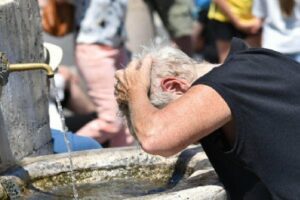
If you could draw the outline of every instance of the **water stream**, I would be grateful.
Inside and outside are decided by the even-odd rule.
[[[68,153],[68,157],[70,165],[70,176],[72,185],[73,197],[76,200],[80,199],[79,198],[78,192],[76,186],[76,180],[74,170],[73,162],[71,152],[71,147],[69,139],[68,140],[66,132],[67,134],[68,129],[65,123],[65,119],[61,102],[59,98],[58,91],[57,87],[56,87],[54,78],[52,78],[51,80],[50,78],[51,89],[53,89],[55,95],[55,99],[57,104],[59,114],[62,122],[62,126],[64,138],[64,141],[66,145]]]

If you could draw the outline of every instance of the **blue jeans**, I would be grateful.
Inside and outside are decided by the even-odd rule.
[[[91,138],[87,137],[80,136],[70,133],[72,132],[67,132],[67,138],[69,139],[72,152],[73,151],[78,151],[94,149],[99,149],[103,147],[95,140]],[[51,129],[51,131],[53,142],[53,149],[54,153],[63,153],[67,152],[67,147],[65,143],[63,134],[61,131],[57,130]]]

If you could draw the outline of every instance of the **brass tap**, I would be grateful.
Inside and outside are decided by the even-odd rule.
[[[25,63],[23,64],[9,64],[7,69],[8,69],[9,72],[20,71],[34,70],[41,69],[45,70],[47,72],[47,76],[50,78],[52,78],[54,75],[54,73],[50,65],[43,63]]]
[[[10,72],[19,71],[33,70],[42,69],[46,71],[49,78],[52,78],[54,75],[54,73],[52,69],[48,64],[42,63],[33,63],[15,64],[10,64],[5,54],[1,52],[0,53],[0,85],[4,85],[7,83],[9,74]]]

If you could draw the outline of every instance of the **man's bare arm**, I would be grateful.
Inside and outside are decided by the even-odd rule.
[[[147,95],[150,83],[151,59],[147,58],[143,62],[141,68],[139,61],[132,61],[129,65],[126,70],[118,71],[116,75],[118,82],[116,86],[116,95],[118,103],[125,102],[129,105],[131,118],[134,130],[144,150],[152,154],[156,154],[164,156],[169,156],[175,154],[189,145],[204,137],[225,124],[231,119],[231,113],[229,107],[220,95],[213,89],[207,86],[203,85],[194,86],[181,97],[168,105],[162,109],[155,108],[150,102]]]
[[[134,128],[135,128],[137,136],[141,143],[143,149],[147,152],[164,156],[170,156],[180,151],[189,145],[208,135],[228,122],[231,118],[231,113],[229,107],[218,93],[210,87],[202,85],[192,87],[185,95],[171,103],[162,109],[157,109],[151,105],[146,94],[142,94],[136,90],[132,95],[129,105]]]

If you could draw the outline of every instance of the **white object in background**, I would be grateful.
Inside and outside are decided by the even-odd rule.
[[[54,76],[54,80],[56,87],[57,88],[52,88],[52,85],[50,85],[50,89],[49,108],[49,116],[50,128],[58,130],[63,131],[63,127],[61,119],[57,108],[56,101],[56,92],[60,101],[64,99],[64,95],[65,81],[63,77],[59,74],[56,73]],[[61,48],[59,46],[49,43],[44,43],[44,54],[46,61],[46,63],[50,65],[53,71],[55,72],[57,71],[63,56],[63,52]]]

